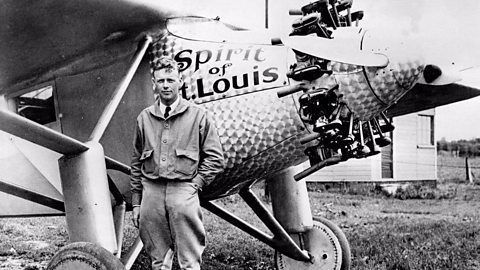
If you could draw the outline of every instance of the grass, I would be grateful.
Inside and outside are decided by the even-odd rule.
[[[395,218],[387,217],[381,220],[383,226],[364,226],[348,233],[353,249],[355,269],[478,269],[478,226],[470,222],[461,224],[454,222],[444,221],[410,220],[400,221]]]
[[[440,152],[437,156],[437,176],[440,181],[463,181],[466,179],[465,158],[453,156],[449,153],[444,152]],[[476,178],[480,179],[480,157],[474,158],[468,158],[470,167],[475,179]]]
[[[414,200],[401,200],[377,194],[355,195],[331,192],[310,192],[313,214],[325,217],[333,221],[343,229],[350,242],[352,253],[352,269],[358,270],[385,269],[479,269],[480,263],[480,215],[476,211],[480,206],[480,187],[460,184],[455,198],[448,199]],[[57,250],[68,242],[63,217],[51,218],[5,219],[0,221],[0,269],[42,269]],[[205,211],[205,220],[208,237],[208,245],[204,255],[203,269],[274,269],[273,250],[213,215]],[[240,199],[234,197],[220,200],[219,204],[252,223],[258,226],[263,227]],[[149,259],[143,253],[132,269],[148,269]],[[127,242],[132,242],[137,231],[130,225],[127,228]]]
[[[39,218],[30,218],[0,219],[0,269],[38,269],[47,264],[49,260],[57,250],[65,245],[68,238],[68,234],[66,230],[64,218],[60,217],[49,218],[45,217]]]
[[[480,269],[480,198],[480,186],[466,184],[458,172],[446,171],[456,169],[456,164],[461,164],[461,158],[439,156],[439,186],[433,192],[440,195],[421,199],[408,197],[401,199],[385,196],[368,187],[366,188],[309,192],[313,215],[328,218],[341,227],[350,243],[352,254],[352,269],[359,270],[456,269]],[[34,218],[0,219],[0,269],[43,269],[58,249],[67,244],[68,236],[65,227],[64,217]],[[275,269],[273,250],[210,213],[204,210],[206,228],[208,236],[208,244],[204,254],[203,270],[230,269]],[[253,213],[238,197],[234,196],[216,201],[222,206],[255,225],[265,229]],[[137,233],[136,229],[131,226],[130,217],[127,214],[126,247],[132,242]],[[148,269],[149,258],[143,253],[132,269]],[[474,166],[480,165],[480,160],[472,159]],[[440,196],[445,190],[450,196]]]
[[[480,248],[479,221],[479,216],[476,211],[480,205],[479,201],[466,201],[462,199],[442,200],[401,200],[393,198],[379,198],[364,197],[360,195],[345,195],[341,196],[329,194],[317,195],[321,197],[324,210],[319,212],[340,225],[350,242],[353,257],[352,268],[357,270],[382,269],[478,269],[480,258],[478,252]],[[461,190],[468,188],[463,184]],[[318,205],[314,208],[319,209]]]

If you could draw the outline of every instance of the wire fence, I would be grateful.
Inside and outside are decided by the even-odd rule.
[[[432,163],[427,164],[425,163],[411,162],[407,162],[397,161],[394,163],[398,164],[417,165],[424,166],[428,166],[435,167],[435,164],[430,164]],[[465,164],[463,165],[451,165],[439,164],[437,163],[437,167],[457,168],[465,168]],[[475,166],[469,165],[469,168],[474,169],[480,169],[480,166]]]

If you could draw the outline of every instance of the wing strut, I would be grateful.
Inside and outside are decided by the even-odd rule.
[[[105,108],[96,125],[89,139],[91,141],[99,142],[112,118],[125,93],[143,58],[149,46],[152,42],[152,38],[147,35],[143,41],[139,44],[139,48],[135,54],[131,65],[126,75],[115,90],[112,98]]]
[[[42,205],[55,209],[64,213],[65,209],[63,201],[58,200],[42,194],[32,191],[20,186],[13,184],[5,183],[7,182],[0,181],[0,191],[4,192],[8,194],[22,198],[36,203]]]
[[[8,111],[0,109],[0,130],[11,134],[62,154],[69,155],[81,153],[89,149],[87,145],[79,141],[41,125],[35,122]]]
[[[126,204],[121,193],[107,174],[107,167],[129,174],[129,167],[104,155],[103,148],[99,142],[108,126],[143,58],[152,40],[149,35],[139,43],[139,48],[135,54],[130,68],[115,90],[113,96],[102,113],[88,141],[83,143],[58,132],[54,131],[11,112],[0,110],[1,130],[52,150],[65,155],[59,159],[60,176],[64,198],[64,207],[70,239],[72,241],[90,242],[95,243],[120,256],[123,239],[124,218],[126,209]],[[20,189],[14,189],[16,195],[58,209],[63,209],[61,203],[39,194],[32,194]],[[113,211],[110,198],[110,194],[114,195],[116,202]]]

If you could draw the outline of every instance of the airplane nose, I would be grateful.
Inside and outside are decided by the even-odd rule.
[[[420,77],[424,69],[424,65],[422,59],[410,59],[407,58],[403,59],[393,59],[387,67],[381,69],[365,68],[365,75],[375,95],[383,102],[387,105],[387,107],[391,105],[397,101],[413,87]]]
[[[380,111],[386,108],[385,104],[377,97],[371,87],[370,83],[367,79],[363,67],[345,64],[336,62],[332,62],[332,69],[339,86],[338,90],[340,95],[343,96],[343,100],[354,114],[358,118],[363,121],[369,120],[376,115]]]
[[[388,65],[385,67],[364,67],[332,62],[332,69],[339,83],[339,90],[348,106],[360,120],[367,121],[371,119],[395,103],[412,88],[421,76],[425,68],[424,61],[414,48],[409,47],[404,43],[384,39],[382,40],[377,37],[375,32],[365,32],[360,45],[361,49],[367,51],[384,55],[388,57]]]
[[[413,59],[402,61],[391,61],[387,67],[382,68],[353,66],[340,63],[333,63],[332,68],[339,84],[339,91],[343,96],[345,102],[360,120],[367,121],[392,105],[397,101],[411,89],[422,73],[424,68],[423,62],[419,59]]]

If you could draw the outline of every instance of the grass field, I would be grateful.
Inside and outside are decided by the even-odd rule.
[[[461,157],[454,157],[449,154],[441,152],[437,157],[437,161],[438,165],[437,169],[438,175],[438,179],[441,180],[453,181],[458,180],[465,180],[466,175],[465,164],[465,158]],[[480,181],[480,158],[469,158],[469,165],[474,176],[474,178],[477,177]]]
[[[441,166],[446,162],[453,164],[455,158],[448,157],[443,159],[439,156],[439,176],[441,180],[438,189],[432,190],[434,194],[442,194],[448,192],[450,196],[436,196],[431,199],[407,199],[403,200],[386,196],[372,189],[334,191],[324,192],[310,192],[313,215],[328,218],[340,226],[349,240],[352,252],[352,269],[359,270],[385,269],[392,270],[421,269],[480,269],[480,186],[461,183],[459,174],[441,171],[452,166]],[[43,269],[52,255],[60,248],[67,244],[67,234],[63,217],[45,218],[0,219],[0,269]],[[205,211],[205,220],[208,237],[208,246],[204,254],[203,269],[274,269],[274,251],[270,248],[211,214]],[[221,199],[218,203],[243,218],[254,224],[264,228],[242,201],[236,197]],[[134,269],[147,269],[148,258],[143,254],[134,265]],[[131,225],[129,215],[126,244],[132,241],[136,231]],[[442,177],[455,174],[457,178]]]

